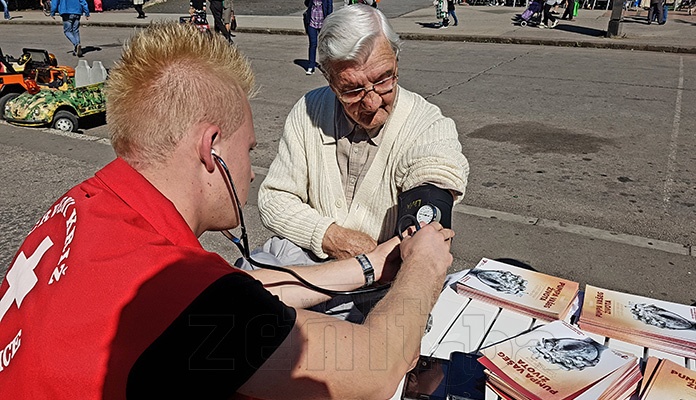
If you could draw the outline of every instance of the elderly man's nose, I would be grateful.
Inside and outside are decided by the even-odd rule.
[[[365,108],[371,110],[376,110],[382,104],[382,99],[380,95],[373,91],[368,92],[362,100],[362,103]]]

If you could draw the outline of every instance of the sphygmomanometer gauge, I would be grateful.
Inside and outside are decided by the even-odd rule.
[[[428,205],[421,206],[418,210],[416,214],[416,219],[419,223],[422,222],[428,224],[434,221],[439,222],[440,220],[440,213],[438,209],[434,205],[426,204]]]

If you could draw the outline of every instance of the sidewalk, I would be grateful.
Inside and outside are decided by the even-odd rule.
[[[458,26],[451,26],[446,29],[439,29],[431,27],[437,22],[433,7],[424,8],[389,20],[404,40],[438,40],[585,47],[688,53],[696,54],[696,15],[689,16],[686,11],[669,11],[667,24],[661,26],[656,24],[647,25],[647,11],[624,11],[620,38],[606,38],[605,36],[612,10],[581,10],[573,22],[560,20],[556,29],[541,29],[534,27],[521,27],[511,19],[525,10],[521,7],[457,6],[456,12],[460,22]],[[240,33],[291,34],[304,35],[301,15],[278,16],[237,15]],[[145,25],[152,21],[167,20],[179,21],[180,14],[148,13],[148,19],[138,20],[134,10],[118,10],[92,14],[89,21],[83,20],[83,25],[100,26],[133,27]],[[61,24],[60,18],[53,20],[38,11],[19,11],[12,14],[14,19],[3,23],[14,24]]]

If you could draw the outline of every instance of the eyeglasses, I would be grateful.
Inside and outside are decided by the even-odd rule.
[[[383,95],[391,92],[394,88],[399,75],[395,74],[380,81],[373,83],[371,88],[364,87],[343,92],[339,94],[340,100],[348,104],[356,103],[362,101],[369,92],[373,91],[379,95]]]

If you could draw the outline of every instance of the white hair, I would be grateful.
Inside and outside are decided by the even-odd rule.
[[[342,8],[331,14],[325,19],[318,38],[318,60],[322,70],[332,76],[332,64],[346,61],[359,63],[364,62],[368,59],[379,39],[383,37],[388,40],[394,53],[398,57],[402,41],[388,22],[385,16],[376,8],[361,4],[354,4]]]

